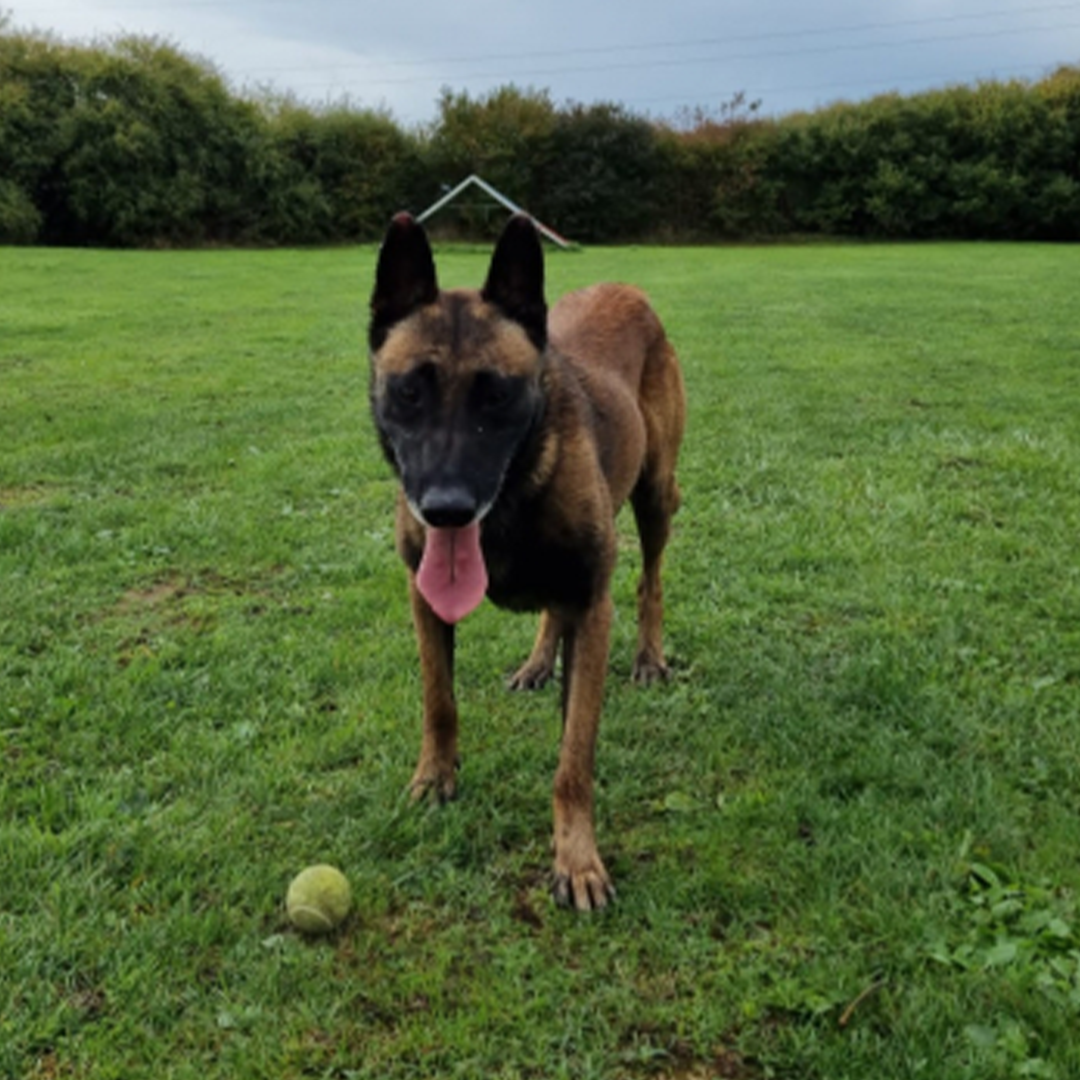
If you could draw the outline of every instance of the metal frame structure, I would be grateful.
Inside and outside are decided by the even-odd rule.
[[[479,187],[484,193],[513,213],[528,213],[480,177],[474,174],[468,177],[418,216],[417,221],[421,224],[450,203],[471,186]],[[568,249],[575,247],[573,243],[534,218],[534,223],[540,233],[561,248]]]

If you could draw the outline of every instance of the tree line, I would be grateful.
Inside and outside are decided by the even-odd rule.
[[[806,234],[892,238],[1080,239],[1080,66],[1063,66],[1039,81],[993,81],[906,96],[897,94],[768,119],[739,97],[715,113],[696,111],[664,123],[631,112],[619,104],[556,104],[546,91],[507,86],[481,96],[444,90],[432,124],[405,129],[388,113],[343,102],[319,107],[281,96],[237,94],[214,66],[155,38],[125,37],[82,46],[0,26],[0,242],[112,246],[330,243],[375,240],[394,210],[425,208],[450,185],[475,172],[562,233],[582,242],[693,241]],[[472,235],[495,227],[483,207],[465,205],[452,221]]]

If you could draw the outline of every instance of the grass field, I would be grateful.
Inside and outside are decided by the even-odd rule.
[[[834,1080],[1068,1078],[1080,1075],[1080,348],[1075,248],[988,245],[593,251],[549,259],[551,294],[603,277],[634,281],[648,289],[684,361],[692,411],[681,475],[685,495],[666,578],[674,682],[644,691],[630,685],[636,555],[629,522],[615,586],[618,614],[598,765],[598,838],[620,892],[612,911],[585,919],[555,909],[547,894],[550,787],[558,741],[557,688],[515,697],[501,683],[531,642],[532,621],[484,607],[461,627],[462,798],[444,810],[413,809],[403,795],[419,744],[419,691],[403,574],[391,544],[392,481],[377,454],[367,413],[363,329],[375,251],[111,253],[0,249],[0,1076],[16,1078],[626,1078]],[[338,935],[310,942],[288,929],[282,899],[292,873],[312,861],[335,861],[352,877],[358,909]],[[444,284],[480,284],[487,253],[456,248],[439,256]]]

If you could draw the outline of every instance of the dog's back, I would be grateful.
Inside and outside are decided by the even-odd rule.
[[[637,387],[647,352],[665,337],[663,328],[644,293],[632,286],[613,283],[601,283],[564,295],[551,307],[548,317],[548,331],[551,344],[573,361],[593,366],[598,365],[620,374],[627,384]]]
[[[563,296],[550,310],[548,320],[549,343],[563,355],[582,381],[594,407],[597,441],[602,451],[617,441],[624,444],[605,468],[615,507],[624,503],[642,477],[672,477],[685,425],[685,391],[678,361],[658,316],[641,290],[625,284],[601,283]],[[626,455],[625,440],[637,441],[637,431],[641,430],[641,454]],[[679,501],[675,489],[663,497],[667,513],[673,513]]]

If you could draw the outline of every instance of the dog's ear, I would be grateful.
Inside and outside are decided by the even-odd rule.
[[[505,315],[520,324],[538,349],[544,350],[547,338],[547,309],[544,294],[544,258],[539,234],[531,218],[525,214],[519,213],[510,218],[495,249],[482,295],[484,299],[500,308]]]
[[[439,295],[433,255],[424,230],[407,212],[401,212],[393,218],[383,242],[378,261],[375,285],[371,300],[371,318],[369,326],[369,341],[373,351],[381,347],[389,330],[419,307],[435,301]]]

